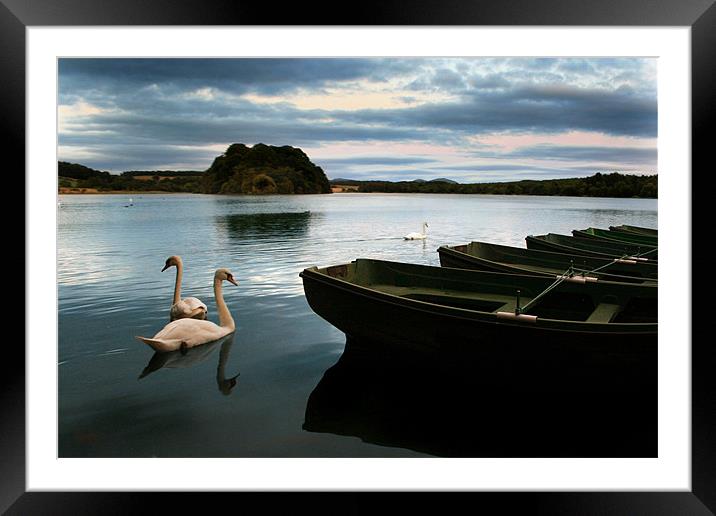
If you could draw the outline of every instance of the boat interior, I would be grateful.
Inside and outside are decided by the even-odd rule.
[[[472,271],[455,271],[446,273],[444,277],[422,275],[418,272],[398,271],[385,264],[380,264],[367,260],[359,261],[324,269],[326,274],[373,290],[415,301],[485,313],[514,313],[517,306],[517,288],[511,284],[515,276],[507,276],[502,284],[497,280],[476,282],[465,280]],[[657,300],[655,295],[650,298],[641,298],[631,295],[624,288],[620,294],[609,293],[597,288],[585,292],[584,285],[565,285],[565,288],[551,290],[543,294],[554,282],[546,278],[522,275],[519,296],[520,307],[529,307],[520,313],[538,318],[593,323],[657,323]],[[535,303],[528,306],[538,296]]]

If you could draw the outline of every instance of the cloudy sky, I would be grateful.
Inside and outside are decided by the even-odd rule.
[[[587,176],[597,172],[617,171],[652,174],[657,172],[657,115],[656,58],[432,58],[326,59],[63,59],[59,60],[58,159],[118,173],[125,170],[204,170],[232,143],[298,146],[332,178],[408,180],[443,177],[462,182],[503,181]]]

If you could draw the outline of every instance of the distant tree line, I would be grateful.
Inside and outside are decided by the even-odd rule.
[[[657,175],[630,175],[613,172],[608,174],[597,173],[590,177],[546,180],[525,180],[513,182],[493,183],[478,183],[464,184],[442,181],[370,181],[342,180],[332,181],[331,184],[358,185],[358,192],[405,193],[450,193],[473,194],[536,195],[563,196],[613,197],[628,197],[657,198]]]
[[[63,162],[58,162],[59,187],[74,188],[84,188],[95,189],[99,191],[155,191],[200,193],[202,172],[190,171],[133,171],[125,172],[119,175],[97,170],[78,164]],[[136,176],[152,176],[146,180],[137,179]]]

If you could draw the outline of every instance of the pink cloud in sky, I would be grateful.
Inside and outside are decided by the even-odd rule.
[[[561,145],[612,147],[623,147],[656,148],[656,138],[640,138],[609,135],[593,132],[571,131],[559,134],[495,134],[469,138],[476,144],[496,147],[502,152],[508,152],[523,147],[528,147],[536,145]]]

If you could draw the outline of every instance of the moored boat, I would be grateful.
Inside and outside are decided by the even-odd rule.
[[[658,237],[655,237],[624,232],[618,232],[605,230],[597,228],[589,228],[582,230],[572,230],[573,237],[599,240],[600,241],[604,240],[610,242],[623,242],[632,245],[637,245],[645,247],[658,247]]]
[[[461,352],[480,351],[475,345],[487,337],[504,345],[505,349],[525,343],[546,353],[576,353],[589,361],[606,356],[628,360],[656,351],[657,331],[657,288],[641,285],[586,281],[573,278],[558,280],[537,276],[486,272],[364,259],[359,259],[349,263],[321,268],[313,267],[301,271],[306,299],[316,313],[349,336],[363,342],[387,343],[398,347],[429,351],[455,348]]]
[[[575,276],[584,275],[603,281],[610,281],[630,283],[642,283],[656,285],[658,278],[658,269],[656,263],[614,258],[599,258],[573,254],[567,254],[531,249],[526,249],[475,241],[464,245],[448,246],[441,246],[438,250],[441,266],[448,267],[510,273],[539,275],[553,278],[569,271]]]
[[[614,231],[632,233],[642,234],[650,236],[658,237],[658,229],[627,225],[620,225],[616,226],[609,226],[609,231]]]
[[[658,252],[657,248],[603,240],[584,239],[553,233],[542,235],[530,235],[526,237],[526,246],[530,249],[535,249],[605,258],[636,259],[640,261],[658,261]]]

